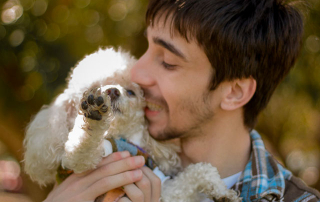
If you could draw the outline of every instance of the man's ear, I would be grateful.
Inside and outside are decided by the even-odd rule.
[[[249,102],[250,100],[253,96],[256,90],[256,80],[251,77],[248,78],[238,79],[237,79],[227,82],[223,89],[223,96],[221,101],[220,106],[222,109],[230,111],[233,110],[240,108]]]

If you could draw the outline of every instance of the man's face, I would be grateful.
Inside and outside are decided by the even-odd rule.
[[[138,83],[144,91],[147,104],[145,111],[145,115],[149,123],[149,132],[155,139],[164,140],[180,137],[186,137],[202,131],[202,127],[210,122],[215,114],[215,110],[218,106],[218,101],[214,92],[209,91],[210,79],[212,78],[213,70],[209,61],[203,50],[199,47],[195,41],[187,41],[178,34],[170,35],[170,28],[167,22],[165,26],[161,20],[156,24],[147,28],[147,38],[149,45],[148,49],[132,69],[131,73],[132,81]],[[215,100],[211,98],[215,96]]]

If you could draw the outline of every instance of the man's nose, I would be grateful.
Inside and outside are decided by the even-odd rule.
[[[152,60],[149,59],[147,53],[145,53],[136,63],[132,68],[130,74],[131,72],[131,81],[136,83],[140,85],[142,87],[146,87],[154,85],[155,81],[153,77],[153,67],[152,69],[153,63],[152,65]]]

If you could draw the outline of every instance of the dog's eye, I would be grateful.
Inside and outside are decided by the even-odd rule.
[[[131,90],[127,90],[127,94],[130,96],[135,96],[135,93]]]

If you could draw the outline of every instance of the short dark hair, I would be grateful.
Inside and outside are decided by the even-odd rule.
[[[214,70],[212,81],[210,88],[214,90],[221,82],[240,78],[247,78],[251,77],[255,79],[257,83],[257,88],[255,93],[251,100],[244,107],[244,124],[251,130],[256,124],[257,117],[260,111],[265,108],[276,87],[293,66],[300,51],[302,42],[303,30],[303,16],[295,6],[291,3],[287,3],[282,0],[150,0],[146,15],[146,20],[147,26],[153,26],[161,16],[165,16],[166,21],[170,19],[171,27],[172,31],[176,31],[188,41],[195,40],[206,54]]]

